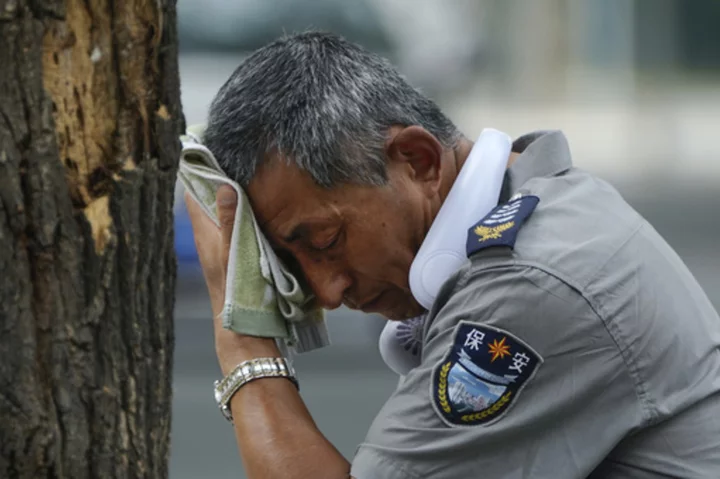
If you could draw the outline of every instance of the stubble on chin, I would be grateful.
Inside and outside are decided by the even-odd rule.
[[[412,300],[406,304],[390,311],[382,313],[382,316],[391,321],[404,321],[424,314],[426,311],[420,304]]]

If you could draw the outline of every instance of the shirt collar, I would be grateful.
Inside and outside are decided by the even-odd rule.
[[[561,131],[553,130],[533,132],[522,136],[515,140],[512,146],[512,151],[521,154],[506,172],[501,194],[501,203],[505,202],[524,184],[531,179],[537,177],[548,177],[557,175],[566,171],[572,167],[571,155],[567,139]]]

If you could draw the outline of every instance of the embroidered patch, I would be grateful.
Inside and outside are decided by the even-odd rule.
[[[513,247],[521,225],[533,212],[540,200],[537,196],[522,196],[495,208],[479,222],[472,226],[468,231],[466,246],[466,251],[468,256],[484,248],[503,245]]]
[[[440,417],[449,425],[472,426],[486,424],[499,419],[510,407],[517,398],[525,384],[530,380],[543,361],[542,357],[522,341],[509,333],[493,327],[465,321],[461,321],[456,329],[453,346],[450,351],[434,370],[431,391],[433,404]]]

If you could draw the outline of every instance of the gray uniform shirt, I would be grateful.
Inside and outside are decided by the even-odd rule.
[[[497,222],[485,222],[484,237],[496,247],[477,247],[469,262],[443,286],[425,324],[421,364],[407,374],[380,412],[352,463],[352,475],[358,479],[435,478],[720,478],[720,320],[711,303],[682,261],[657,232],[606,183],[572,166],[567,141],[560,131],[528,134],[515,142],[513,150],[523,152],[507,173],[503,203],[517,193],[529,202],[494,215],[502,220],[522,215],[504,232]]]

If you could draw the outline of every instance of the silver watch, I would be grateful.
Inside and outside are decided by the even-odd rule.
[[[214,386],[214,391],[215,399],[221,411],[226,419],[231,422],[233,421],[232,414],[229,405],[230,401],[233,396],[241,387],[250,382],[257,379],[275,377],[283,377],[289,379],[298,388],[298,383],[295,375],[295,371],[289,361],[284,358],[272,357],[270,358],[257,358],[242,362],[237,366],[222,380],[215,381]]]

